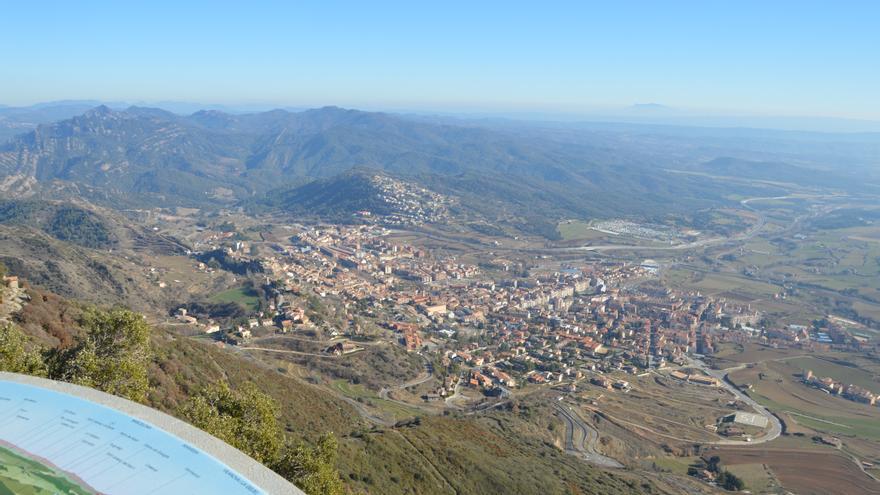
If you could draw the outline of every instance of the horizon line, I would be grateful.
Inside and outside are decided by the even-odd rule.
[[[183,100],[106,100],[86,98],[37,101],[26,105],[6,104],[0,103],[0,110],[20,109],[25,110],[58,106],[89,105],[91,109],[103,106],[116,110],[124,110],[134,107],[161,109],[182,116],[187,116],[202,111],[220,111],[233,114],[259,113],[280,110],[293,113],[324,108],[332,108],[403,115],[417,115],[469,119],[491,119],[554,123],[601,123],[725,129],[763,129],[779,131],[849,134],[880,133],[880,119],[823,115],[807,115],[736,113],[730,110],[705,110],[671,106],[656,102],[634,103],[630,105],[607,105],[571,110],[540,108],[482,108],[441,109],[434,107],[382,105],[311,104],[289,104],[274,102],[240,102],[212,103]],[[868,126],[864,129],[844,129],[822,128],[821,123],[830,125],[835,123]]]

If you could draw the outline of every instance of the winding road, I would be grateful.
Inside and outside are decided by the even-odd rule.
[[[281,349],[268,348],[251,346],[233,346],[234,349],[245,351],[259,351],[277,353],[295,355],[309,356],[328,359],[338,359],[355,354],[361,351],[362,349],[349,352],[338,356],[334,354],[326,353],[318,353]]]
[[[597,447],[599,437],[598,430],[584,421],[571,407],[562,404],[558,401],[554,403],[554,407],[566,425],[565,440],[565,451],[570,454],[578,456],[590,463],[607,468],[624,468],[623,464],[614,459],[599,453]]]
[[[384,400],[388,400],[401,403],[411,407],[413,405],[393,399],[388,396],[389,392],[396,390],[401,390],[419,385],[428,381],[433,377],[433,365],[429,360],[425,358],[424,370],[415,378],[404,383],[391,388],[383,387],[379,392],[379,397]]]

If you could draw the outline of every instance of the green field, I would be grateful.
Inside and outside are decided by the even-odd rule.
[[[369,390],[361,384],[353,384],[344,379],[338,379],[333,381],[333,387],[347,397],[356,399],[361,398],[367,398],[371,399],[378,398],[373,392]]]
[[[747,463],[745,464],[723,465],[723,468],[731,472],[743,480],[745,487],[753,493],[771,493],[779,488],[779,483],[775,479],[770,470],[764,464],[756,463]]]
[[[751,343],[743,345],[728,343],[721,343],[718,347],[718,351],[712,356],[712,360],[717,364],[719,369],[731,367],[741,363],[755,363],[801,355],[805,352],[798,349],[791,349],[781,348],[775,349],[769,346]]]
[[[870,318],[877,321],[880,321],[880,305],[870,303],[862,301],[854,301],[852,305],[853,309],[861,316]],[[864,288],[859,293],[866,293],[871,297],[877,297],[877,289],[871,290]]]
[[[236,303],[254,312],[259,311],[259,299],[257,294],[253,289],[246,287],[238,287],[217,293],[211,296],[209,300],[215,303]]]
[[[772,241],[767,235],[751,239],[738,248],[727,252],[733,259],[725,261],[726,269],[738,272],[745,270],[757,270],[760,278],[784,279],[795,285],[819,286],[835,292],[851,290],[871,299],[880,299],[880,243],[874,239],[880,239],[880,228],[871,226],[829,230],[809,231],[805,238],[797,239],[789,237]],[[880,306],[863,300],[855,303],[854,307],[859,313],[872,318],[880,316]]]
[[[557,228],[563,240],[581,240],[602,238],[607,236],[607,234],[594,230],[589,222],[577,220],[573,220],[560,223]]]
[[[755,401],[773,411],[783,412],[791,416],[799,424],[820,432],[825,432],[842,436],[852,436],[875,441],[880,440],[880,422],[875,418],[867,418],[863,419],[821,415],[818,411],[807,411],[774,401],[759,393],[751,392],[750,395]]]
[[[76,483],[57,470],[5,448],[0,446],[0,495],[54,495],[58,494],[75,495],[94,495],[94,492]]]
[[[843,419],[835,417],[826,418],[806,417],[802,415],[793,414],[794,418],[797,423],[808,427],[817,431],[824,431],[844,436],[853,436],[880,442],[880,424],[877,419],[865,419],[863,420],[852,418]]]

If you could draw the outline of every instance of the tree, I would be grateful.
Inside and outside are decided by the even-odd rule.
[[[727,490],[732,491],[740,491],[744,489],[745,485],[743,481],[738,477],[732,473],[725,470],[719,474],[717,481],[718,484]]]
[[[123,308],[104,310],[92,308],[85,311],[79,322],[84,331],[73,347],[55,352],[50,358],[49,373],[51,378],[91,387],[139,402],[144,401],[149,387],[148,376],[148,366],[151,355],[149,341],[150,329],[142,315]]]
[[[9,323],[0,324],[0,370],[15,373],[20,373],[38,376],[46,376],[47,372],[45,365],[38,350],[33,348],[28,348],[28,339],[17,327]]]
[[[719,473],[720,457],[716,455],[709,458],[707,462],[707,469],[712,472]]]
[[[314,448],[301,443],[294,449],[288,449],[275,467],[276,472],[287,478],[309,495],[340,495],[344,492],[341,480],[335,467],[338,448],[338,442],[332,433],[324,434]]]
[[[238,390],[233,390],[224,382],[217,386],[206,388],[187,402],[181,409],[181,415],[195,426],[227,442],[263,464],[271,465],[280,459],[283,443],[283,435],[277,421],[278,407],[272,398],[258,390],[253,384],[249,383]]]
[[[343,486],[335,466],[338,446],[335,435],[325,434],[314,447],[301,443],[295,447],[285,444],[283,432],[277,420],[279,408],[276,402],[250,382],[237,390],[233,390],[225,383],[203,389],[180,409],[180,415],[195,426],[229,443],[258,461],[271,468],[310,495],[335,495],[343,493]]]

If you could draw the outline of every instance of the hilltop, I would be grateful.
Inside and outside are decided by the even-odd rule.
[[[163,307],[175,295],[158,292],[145,267],[144,256],[161,256],[185,253],[186,247],[174,239],[157,233],[134,222],[118,213],[81,202],[29,200],[0,200],[0,261],[17,274],[40,286],[65,296],[108,304],[125,304],[144,311],[150,308]]]
[[[301,186],[272,191],[264,198],[255,201],[250,204],[259,208],[272,207],[291,214],[307,216],[316,214],[325,219],[351,220],[354,216],[364,220],[376,219],[389,224],[408,225],[441,221],[448,218],[449,206],[455,202],[454,198],[435,192],[415,182],[398,179],[379,171],[364,169],[356,169],[330,178],[317,180]]]

